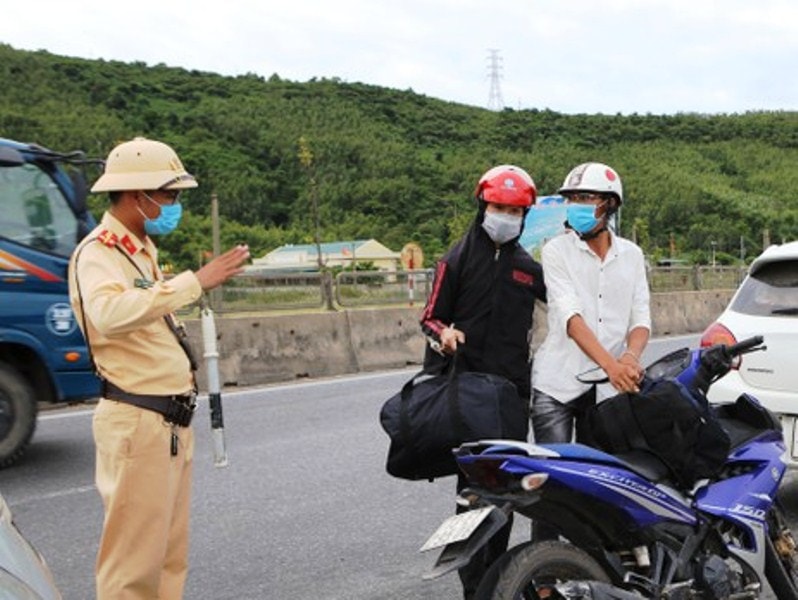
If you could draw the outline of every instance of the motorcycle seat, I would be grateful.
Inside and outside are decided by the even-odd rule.
[[[564,458],[599,462],[625,468],[641,476],[653,483],[658,483],[667,479],[670,474],[669,468],[656,456],[652,453],[642,449],[631,450],[623,453],[611,454],[587,445],[576,443],[574,444],[540,444],[540,446],[553,450],[560,456]]]
[[[665,463],[652,453],[641,449],[637,449],[614,455],[620,460],[626,464],[633,471],[637,473],[653,483],[658,483],[669,480],[670,470]]]

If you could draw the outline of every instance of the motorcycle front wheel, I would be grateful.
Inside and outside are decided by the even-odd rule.
[[[487,572],[475,596],[477,600],[534,600],[552,597],[554,585],[570,580],[591,580],[609,583],[610,579],[601,566],[584,551],[566,542],[554,541],[529,542],[511,549],[503,559],[499,559]]]

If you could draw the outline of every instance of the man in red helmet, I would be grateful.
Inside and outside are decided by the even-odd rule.
[[[421,328],[430,341],[423,364],[427,369],[448,368],[453,353],[457,352],[457,370],[502,375],[514,384],[521,399],[528,405],[531,391],[529,357],[534,304],[536,299],[546,300],[542,267],[517,243],[523,229],[524,216],[536,199],[536,189],[533,180],[524,170],[512,165],[500,165],[489,170],[480,179],[475,191],[478,207],[476,218],[466,235],[450,249],[437,265],[432,291],[421,318]],[[460,572],[466,599],[472,598],[485,571],[507,548],[511,525],[510,521]],[[458,492],[466,486],[465,477],[458,475]]]

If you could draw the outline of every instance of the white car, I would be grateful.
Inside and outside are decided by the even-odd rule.
[[[703,332],[701,346],[719,343],[733,343],[755,335],[762,335],[768,350],[743,356],[738,366],[710,387],[709,399],[714,402],[734,401],[741,393],[749,393],[780,417],[784,432],[784,438],[791,455],[791,467],[798,468],[798,354],[798,240],[784,244],[771,246],[752,262],[748,274],[719,318]]]
[[[61,595],[57,589],[52,575],[43,558],[23,536],[14,524],[10,510],[4,499],[0,495],[0,598],[12,600],[61,600]]]

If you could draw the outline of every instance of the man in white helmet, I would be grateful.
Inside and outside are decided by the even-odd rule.
[[[534,357],[532,382],[533,386],[532,420],[534,440],[539,443],[571,442],[575,425],[577,441],[581,440],[584,412],[597,402],[597,386],[578,382],[577,375],[597,366],[605,371],[613,388],[619,392],[636,392],[643,373],[639,360],[649,338],[651,325],[648,287],[643,252],[635,244],[616,235],[608,226],[608,221],[623,203],[622,183],[616,171],[605,164],[590,162],[575,167],[568,175],[559,191],[566,198],[567,230],[544,245],[541,258],[548,293],[547,335]],[[533,530],[536,539],[553,538],[557,533],[537,525]]]
[[[172,312],[199,299],[203,290],[211,290],[242,270],[241,264],[250,257],[247,246],[237,246],[194,272],[186,271],[165,282],[158,265],[157,250],[151,236],[167,234],[176,228],[181,216],[180,192],[198,186],[194,177],[186,171],[176,153],[167,145],[157,141],[140,138],[116,146],[107,158],[104,173],[93,186],[92,192],[109,192],[110,206],[98,227],[84,239],[72,255],[69,272],[70,300],[102,384],[102,397],[94,412],[93,431],[96,447],[96,484],[104,505],[105,514],[96,567],[96,587],[98,600],[181,599],[187,572],[189,513],[194,438],[190,423],[195,405],[194,362],[183,331]]]

